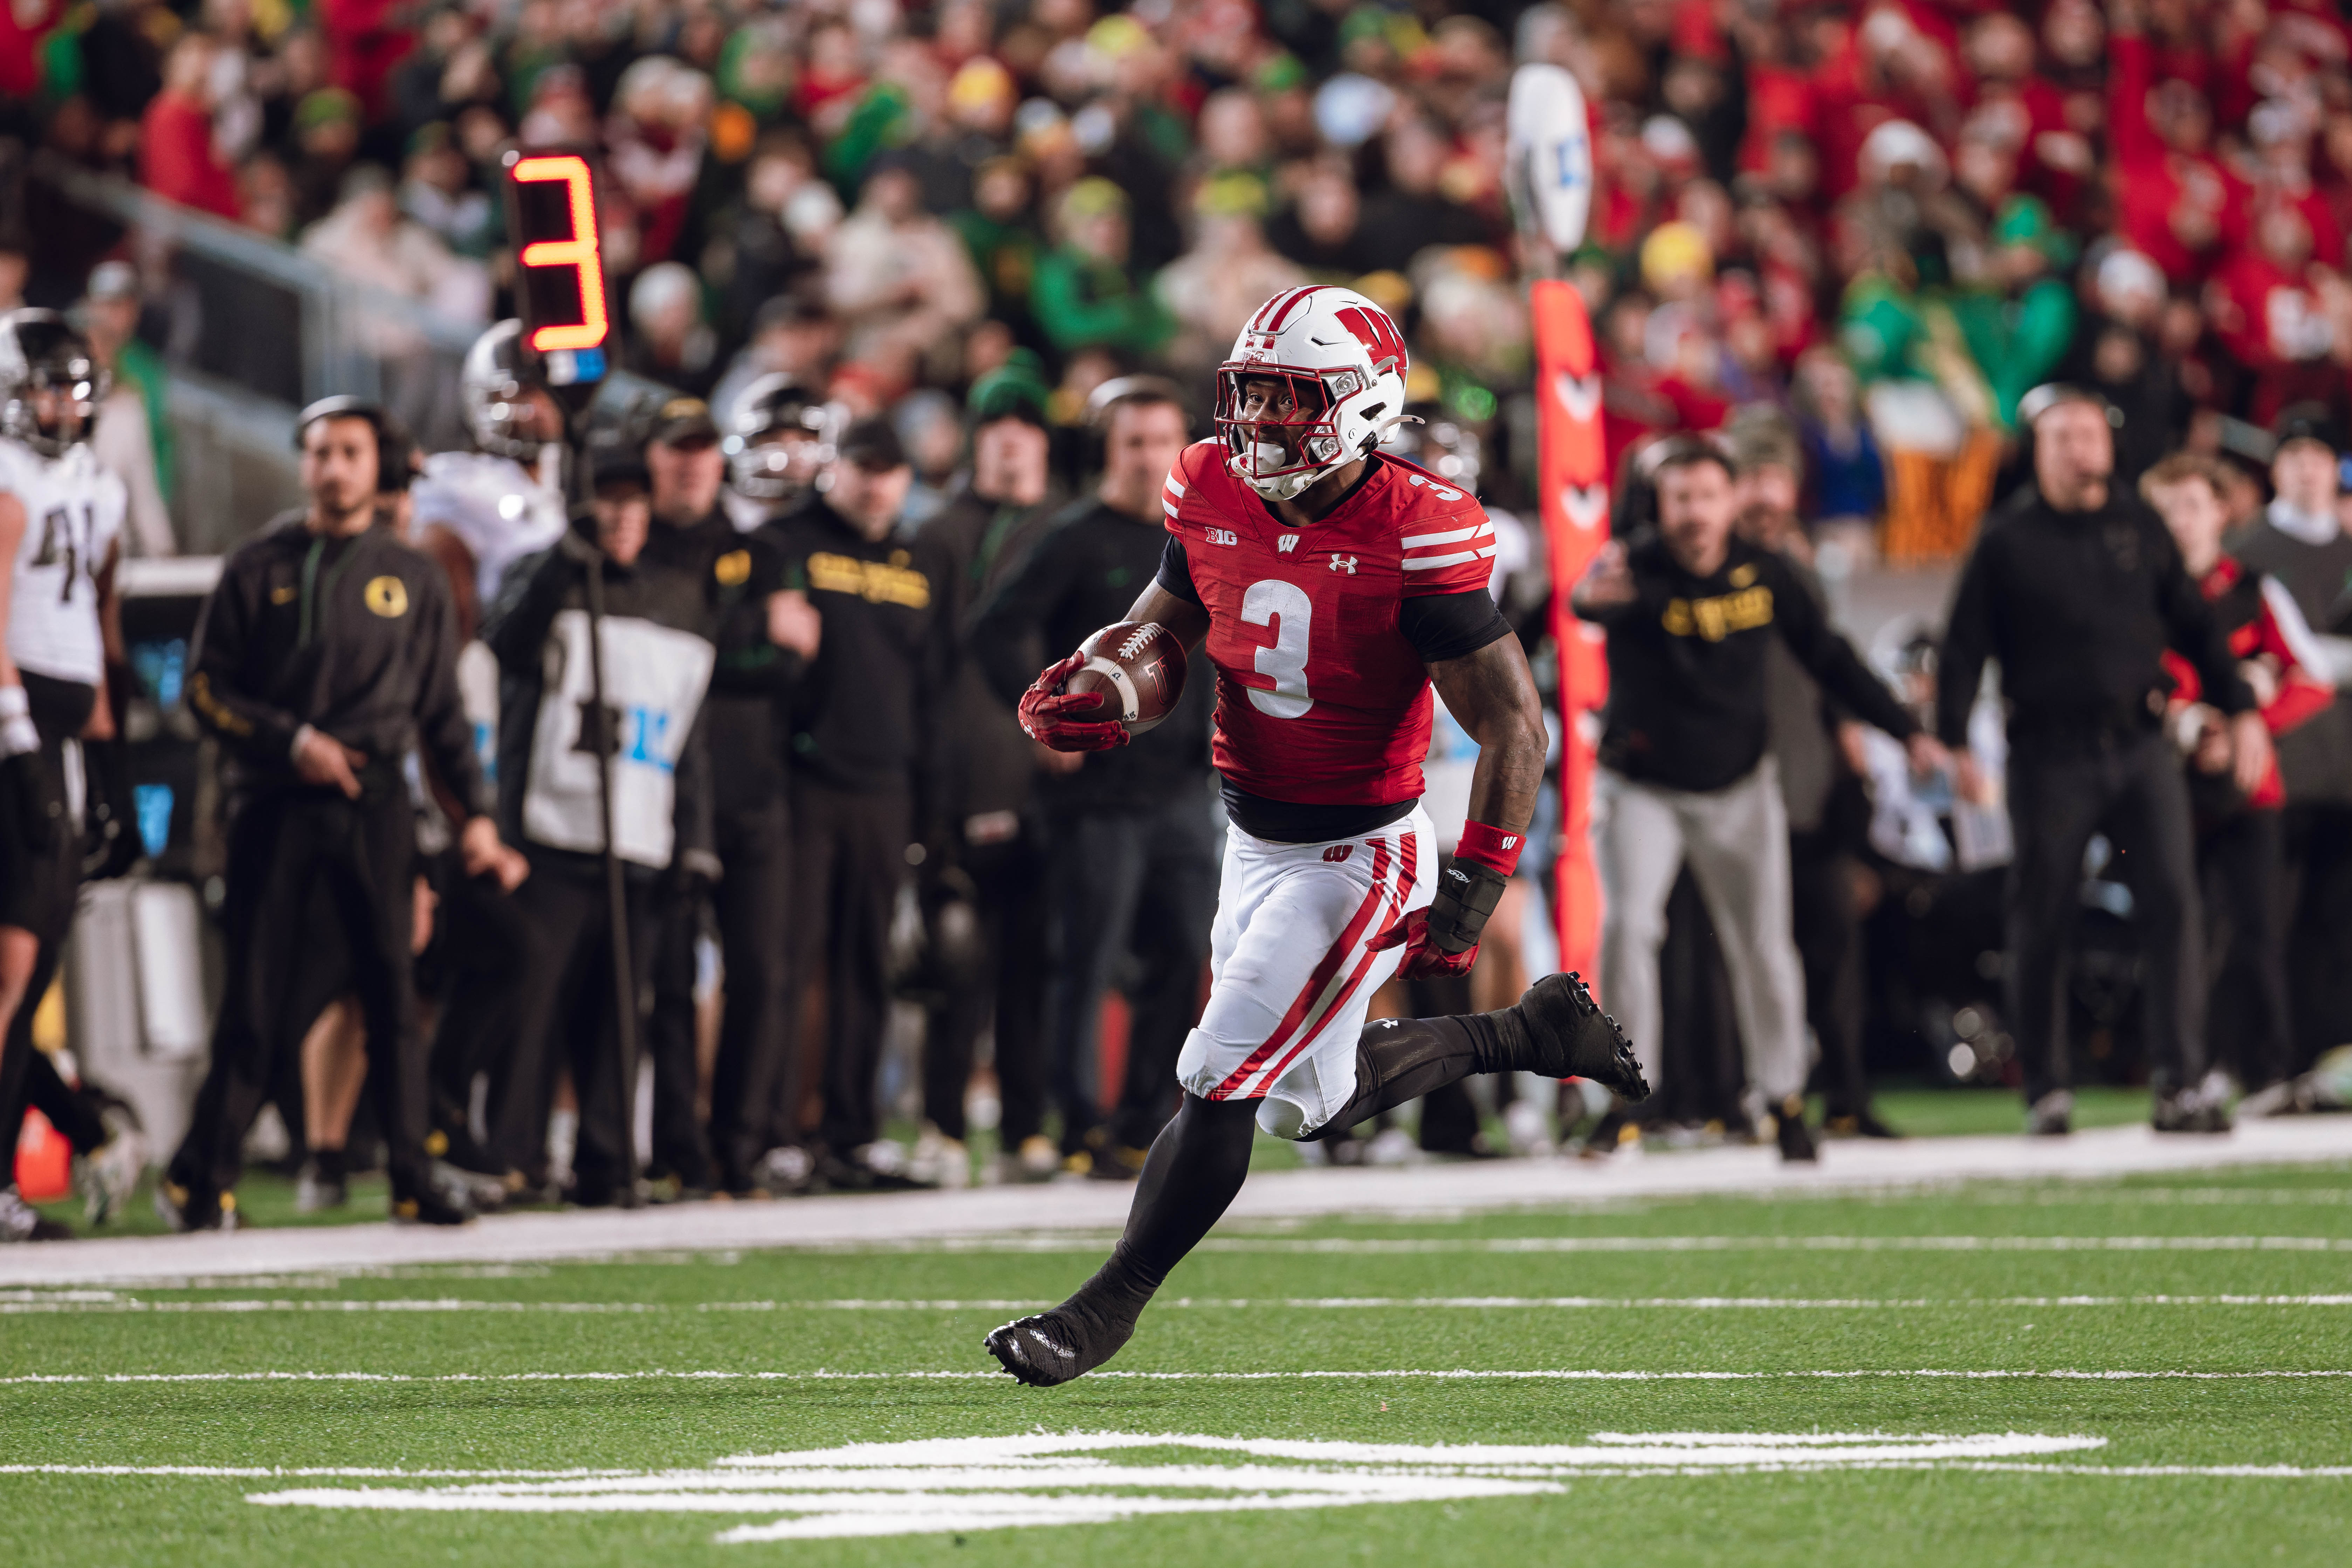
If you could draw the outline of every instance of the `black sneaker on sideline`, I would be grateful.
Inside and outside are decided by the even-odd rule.
[[[24,1200],[16,1188],[12,1185],[0,1188],[0,1244],[71,1239],[72,1233],[68,1226],[44,1216]]]
[[[2193,1089],[2158,1097],[2152,1110],[2151,1127],[2158,1133],[2227,1134],[2232,1131],[2232,1121],[2225,1106],[2204,1098]]]
[[[166,1175],[157,1179],[152,1198],[155,1211],[172,1231],[179,1233],[210,1230],[233,1231],[241,1227],[234,1194],[210,1194],[180,1185]]]
[[[2074,1096],[2071,1090],[2062,1089],[2050,1091],[2032,1102],[2028,1110],[2026,1131],[2029,1136],[2068,1136],[2071,1132],[2071,1116],[2074,1106]]]
[[[1792,1095],[1783,1101],[1775,1115],[1775,1134],[1783,1163],[1817,1163],[1819,1158],[1818,1147],[1804,1118],[1804,1105],[1801,1096]]]
[[[1108,1361],[1131,1337],[1134,1322],[1111,1318],[1074,1298],[1055,1309],[1005,1323],[984,1337],[983,1346],[1013,1377],[1029,1387],[1050,1387],[1067,1383]]]
[[[428,1190],[404,1194],[395,1194],[391,1205],[391,1217],[396,1224],[454,1226],[467,1224],[476,1217],[471,1205],[459,1202],[451,1202],[450,1194]]]
[[[1514,1008],[1523,1020],[1532,1049],[1527,1069],[1552,1079],[1586,1078],[1603,1085],[1629,1103],[1647,1099],[1651,1091],[1629,1041],[1612,1017],[1601,1010],[1576,972],[1546,975],[1528,989]]]

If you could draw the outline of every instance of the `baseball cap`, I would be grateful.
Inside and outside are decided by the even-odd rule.
[[[606,484],[632,480],[641,485],[650,484],[650,476],[641,444],[616,439],[593,444],[589,454],[592,486],[601,488]]]
[[[2045,414],[2062,405],[2071,403],[2086,404],[2099,410],[2112,426],[2120,425],[2121,414],[2104,397],[2095,392],[2076,384],[2063,383],[2049,383],[2034,387],[2020,399],[2018,405],[2018,424],[2031,428]]]
[[[868,416],[853,422],[835,448],[838,458],[872,471],[884,471],[904,466],[908,460],[897,432],[887,420],[877,416]]]
[[[2341,444],[2333,415],[2326,405],[2318,402],[2301,402],[2284,408],[2273,423],[2272,433],[2279,447],[2300,439],[2316,441],[2333,450],[2340,447]]]
[[[131,262],[117,259],[101,262],[90,272],[86,288],[86,296],[91,300],[107,300],[139,299],[141,292],[138,272]]]
[[[674,447],[697,440],[716,442],[721,434],[708,405],[701,397],[679,396],[664,401],[653,414],[647,438]]]

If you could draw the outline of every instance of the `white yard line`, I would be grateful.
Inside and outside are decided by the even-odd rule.
[[[1123,1184],[1082,1182],[923,1193],[498,1216],[457,1230],[373,1224],[142,1238],[106,1238],[0,1248],[0,1287],[459,1263],[497,1263],[646,1253],[805,1246],[859,1247],[956,1239],[971,1246],[1047,1232],[1114,1231],[1123,1223],[1132,1193]],[[2127,1174],[2352,1160],[2352,1117],[2310,1117],[2249,1122],[2229,1138],[2159,1136],[2140,1126],[2088,1131],[2063,1140],[1990,1137],[1831,1142],[1818,1166],[1783,1166],[1769,1149],[1732,1147],[1608,1160],[1497,1161],[1387,1170],[1325,1169],[1259,1173],[1248,1183],[1231,1212],[1234,1220],[1407,1217],[1662,1196],[1853,1192],[1925,1183],[2098,1179]]]
[[[2139,1382],[2144,1381],[2237,1382],[2352,1379],[2352,1369],[2205,1372],[2187,1370],[1931,1369],[1749,1371],[1387,1369],[1244,1372],[1096,1371],[1087,1378],[1151,1382],[1432,1381],[1622,1382],[1714,1382],[1901,1380]],[[25,1374],[0,1378],[0,1386],[180,1384],[417,1384],[547,1383],[770,1383],[1010,1382],[1002,1371],[948,1370],[898,1372],[682,1370],[654,1369],[643,1371],[415,1374],[361,1372],[258,1371],[84,1374]]]
[[[1161,1298],[1154,1301],[1154,1310],[1849,1310],[2046,1308],[2352,1308],[2352,1294],[2146,1294],[2124,1296],[2017,1296],[1989,1298],[1578,1297],[1570,1296]],[[1044,1299],[863,1299],[760,1300],[685,1303],[520,1301],[434,1299],[310,1300],[289,1299],[152,1301],[100,1292],[75,1291],[53,1299],[0,1301],[0,1316],[85,1314],[263,1314],[279,1312],[363,1313],[642,1314],[690,1310],[702,1312],[1037,1311],[1055,1304]]]

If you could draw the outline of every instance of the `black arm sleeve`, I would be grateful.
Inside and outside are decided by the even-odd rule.
[[[1843,703],[1855,716],[1899,740],[1908,739],[1920,726],[1863,661],[1848,640],[1829,625],[1820,605],[1794,573],[1777,560],[1769,569],[1774,585],[1775,624],[1782,639],[1828,694]]]
[[[504,574],[496,604],[484,617],[480,636],[506,673],[529,675],[537,669],[545,640],[568,589],[577,578],[581,568],[560,546],[514,563]]]
[[[1947,746],[1958,747],[1967,743],[1969,720],[1976,701],[1984,666],[1994,654],[1990,556],[1999,535],[1981,535],[1963,568],[1948,618],[1937,669],[1937,731]]]
[[[208,729],[259,761],[285,763],[302,721],[241,689],[249,637],[262,584],[256,558],[232,554],[213,593],[203,603],[194,637],[195,648],[188,692],[192,708]]]
[[[1180,538],[1171,533],[1167,538],[1157,576],[1158,583],[1166,591],[1175,596],[1197,605],[1203,603],[1192,581],[1185,549]]]
[[[1425,665],[1463,658],[1512,634],[1493,597],[1485,589],[1470,589],[1459,593],[1407,597],[1399,604],[1399,628]]]

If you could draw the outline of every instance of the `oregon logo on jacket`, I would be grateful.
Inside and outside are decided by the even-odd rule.
[[[611,760],[615,847],[622,858],[655,868],[667,866],[673,849],[676,765],[696,718],[714,662],[712,644],[695,635],[635,617],[607,616],[601,624],[606,705],[614,711],[617,748]],[[567,608],[555,617],[549,638],[547,678],[535,728],[521,821],[528,838],[554,847],[591,853],[603,849],[596,762],[587,724],[593,690],[585,611]]]

